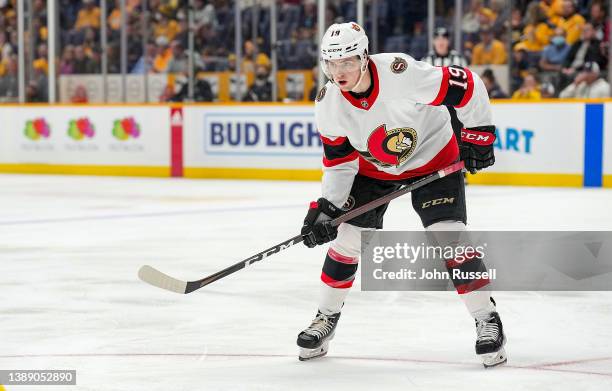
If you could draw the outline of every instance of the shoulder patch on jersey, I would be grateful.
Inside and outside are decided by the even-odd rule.
[[[392,72],[398,74],[404,72],[407,68],[407,61],[404,59],[400,57],[395,57],[394,61],[391,63],[390,68]]]
[[[316,97],[316,101],[319,102],[324,98],[327,90],[326,86],[323,86],[319,91]]]
[[[347,211],[351,210],[355,205],[356,203],[356,201],[353,195],[349,195],[348,199],[347,200],[343,205],[341,209],[341,210],[346,212]]]

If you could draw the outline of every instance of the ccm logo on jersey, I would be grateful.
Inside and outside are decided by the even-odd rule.
[[[422,209],[425,209],[431,206],[434,206],[444,204],[450,204],[454,203],[454,197],[449,198],[443,197],[445,198],[441,198],[428,201],[422,203]]]
[[[461,140],[474,144],[481,145],[491,145],[495,140],[495,136],[493,133],[481,132],[469,129],[461,129]]]

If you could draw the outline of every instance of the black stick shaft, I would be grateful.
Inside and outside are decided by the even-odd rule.
[[[331,223],[334,227],[340,224],[389,202],[394,199],[430,183],[440,178],[459,171],[464,168],[464,163],[460,161],[427,176],[387,195],[372,201],[352,210],[335,219]],[[273,254],[277,253],[303,241],[301,234],[296,236],[256,254],[248,258],[200,280],[188,282],[185,293],[189,293],[236,272],[254,263],[262,260]]]
[[[254,263],[262,260],[271,255],[281,251],[303,241],[302,235],[297,235],[292,238],[267,249],[222,270],[207,277],[197,281],[188,282],[185,294],[191,292],[236,272]]]

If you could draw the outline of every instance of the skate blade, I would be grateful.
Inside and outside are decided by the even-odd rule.
[[[327,354],[329,345],[329,341],[326,341],[320,346],[314,349],[300,348],[299,359],[301,361],[306,361],[320,357],[321,357]]]
[[[488,368],[495,367],[507,363],[507,356],[503,346],[499,351],[492,353],[484,354],[480,355],[483,361],[483,367]]]

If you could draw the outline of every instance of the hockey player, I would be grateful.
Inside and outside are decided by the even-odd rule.
[[[472,173],[494,164],[493,145],[495,137],[489,102],[484,84],[477,75],[459,66],[435,67],[400,53],[368,54],[368,39],[362,27],[354,22],[330,25],[321,42],[321,67],[330,81],[318,93],[315,105],[316,123],[324,145],[322,191],[322,197],[311,203],[301,231],[305,243],[309,248],[331,242],[322,269],[321,295],[316,316],[310,325],[298,335],[297,343],[300,348],[300,361],[325,355],[336,328],[345,299],[353,283],[360,254],[360,231],[381,228],[387,204],[335,227],[329,225],[329,220],[348,210],[390,193],[401,186],[445,167],[460,159]],[[412,192],[412,204],[426,229],[432,231],[465,231],[466,215],[463,175],[457,173],[435,181]],[[506,362],[505,339],[501,321],[489,291],[482,290],[489,280],[460,280],[453,283],[476,323],[476,350],[486,368]],[[459,265],[447,259],[447,268],[484,269],[483,260],[475,258]],[[464,127],[453,130],[448,112],[444,106],[454,106]],[[442,198],[453,200],[435,205],[430,201]]]

